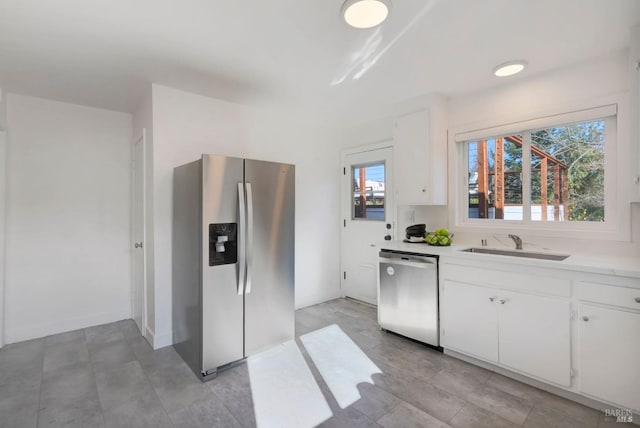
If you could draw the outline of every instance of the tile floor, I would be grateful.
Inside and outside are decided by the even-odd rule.
[[[506,427],[595,427],[621,426],[606,418],[599,412],[450,357],[398,336],[380,331],[377,326],[375,309],[342,298],[296,311],[296,344],[317,385],[332,416],[321,425],[325,427],[449,427],[497,428]],[[170,346],[153,352],[130,319],[118,322],[10,345],[0,350],[0,427],[228,427],[283,426],[268,412],[260,414],[256,422],[249,365],[242,364],[219,374],[217,378],[203,385]],[[360,398],[345,408],[341,407],[299,337],[332,324],[338,325],[382,373],[373,375],[373,383],[361,382],[357,386]],[[297,406],[295,398],[288,405]]]

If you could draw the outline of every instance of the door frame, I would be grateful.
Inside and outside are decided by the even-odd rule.
[[[346,297],[343,273],[345,270],[343,248],[344,248],[345,230],[343,221],[351,216],[351,204],[347,202],[350,201],[350,192],[345,187],[343,178],[346,173],[346,157],[350,155],[387,148],[391,148],[392,152],[394,147],[393,140],[384,140],[377,142],[344,148],[340,152],[340,168],[339,173],[340,193],[340,224],[340,248],[339,252],[340,256],[340,278],[339,280],[341,297]],[[396,192],[395,187],[389,191],[392,191],[394,196],[393,201],[393,206],[386,212],[392,217],[386,222],[392,224],[393,235],[397,237],[396,232],[397,221],[396,223],[397,209],[395,199]],[[395,171],[395,165],[392,165],[392,171]]]
[[[7,199],[7,182],[8,178],[7,165],[7,135],[4,130],[0,130],[0,349],[5,345],[5,314],[6,298],[5,289],[6,267],[6,221]]]
[[[146,180],[147,160],[146,128],[143,128],[140,136],[134,139],[131,148],[131,166],[130,170],[131,178],[131,186],[130,193],[131,197],[130,220],[130,236],[131,262],[130,277],[130,296],[131,316],[133,319],[134,313],[134,289],[135,285],[134,276],[135,253],[134,248],[134,216],[135,174],[135,151],[137,144],[142,144],[142,225],[143,276],[143,295],[141,325],[142,330],[141,335],[147,338],[147,247],[147,206],[146,202],[147,186]]]

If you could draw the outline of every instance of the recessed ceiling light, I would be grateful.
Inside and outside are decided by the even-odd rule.
[[[494,68],[494,75],[498,77],[503,77],[510,76],[516,74],[520,72],[524,69],[527,64],[525,61],[519,60],[521,61],[513,61],[501,64]]]
[[[380,25],[388,16],[391,4],[390,0],[346,0],[341,9],[342,14],[346,22],[351,26],[360,29],[365,29],[374,27]]]

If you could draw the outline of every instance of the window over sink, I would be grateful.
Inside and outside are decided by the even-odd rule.
[[[610,105],[551,116],[459,134],[455,137],[459,173],[457,219],[457,225],[480,227],[509,227],[515,224],[532,229],[549,228],[553,230],[602,230],[615,228],[620,209],[619,193],[616,188],[617,174],[617,105]]]

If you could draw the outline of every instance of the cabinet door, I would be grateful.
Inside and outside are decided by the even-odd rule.
[[[579,350],[580,368],[580,390],[584,393],[636,411],[640,411],[640,314],[621,310],[610,309],[584,304],[580,304],[579,328],[580,344]]]
[[[444,280],[443,291],[441,298],[442,342],[443,347],[452,349],[494,362],[498,363],[498,324],[496,302],[497,293],[493,289]]]
[[[501,364],[563,386],[571,386],[571,337],[570,332],[571,322],[570,304],[568,300],[502,291],[497,303],[499,308],[499,352]]]
[[[396,199],[397,204],[406,205],[419,205],[429,203],[428,175],[429,167],[428,149],[429,139],[429,111],[420,111],[396,118],[394,137],[394,157],[396,165],[395,172],[396,186],[397,190]]]

